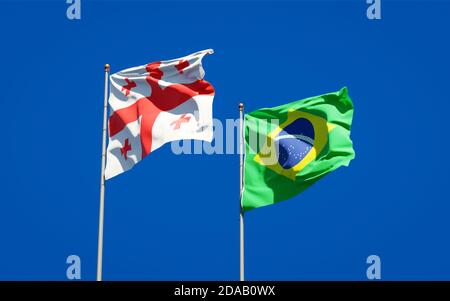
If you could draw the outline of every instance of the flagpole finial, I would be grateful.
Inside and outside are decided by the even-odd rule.
[[[243,103],[239,103],[239,110],[242,111],[243,111],[244,107],[244,104]]]
[[[109,64],[105,64],[105,71],[108,72],[109,72],[110,68],[110,65]]]

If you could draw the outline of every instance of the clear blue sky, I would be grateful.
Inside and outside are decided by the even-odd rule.
[[[450,1],[382,1],[382,21],[367,20],[365,1],[215,2],[93,1],[82,0],[82,20],[72,22],[66,18],[66,3],[62,1],[0,1],[0,45],[2,127],[0,189],[0,280],[66,280],[66,257],[74,253],[82,259],[82,280],[94,280],[96,266],[104,63],[110,63],[113,72],[149,62],[179,57],[201,49],[214,48],[215,54],[204,59],[206,78],[215,86],[214,117],[222,120],[238,117],[237,102],[244,101],[247,111],[279,104],[348,87],[355,106],[352,134],[356,156],[348,168],[341,168],[327,176],[305,192],[288,201],[249,212],[246,216],[246,277],[251,280],[366,280],[366,257],[375,254],[381,256],[383,280],[450,280],[450,217],[448,139],[450,48],[448,33],[450,26]],[[237,280],[239,276],[239,159],[237,155],[173,155],[168,144],[150,155],[132,170],[107,182],[104,249],[104,280]]]

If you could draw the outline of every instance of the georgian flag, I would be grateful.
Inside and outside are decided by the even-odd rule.
[[[214,89],[212,85],[203,79],[205,73],[202,67],[202,58],[206,55],[214,53],[212,49],[208,49],[181,58],[153,63],[124,70],[110,76],[110,90],[109,103],[110,107],[109,130],[109,142],[107,152],[107,161],[105,173],[105,179],[109,179],[131,168],[151,152],[168,142],[186,139],[196,139],[211,142],[213,136],[212,105],[214,94]]]

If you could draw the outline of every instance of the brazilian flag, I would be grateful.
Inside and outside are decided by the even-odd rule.
[[[244,165],[244,189],[242,199],[242,204],[244,211],[276,203],[290,198],[298,194],[313,184],[325,175],[341,166],[348,166],[355,155],[350,137],[350,132],[353,114],[353,104],[348,94],[348,90],[344,87],[340,91],[309,98],[276,107],[260,109],[245,115],[245,139],[246,149]]]

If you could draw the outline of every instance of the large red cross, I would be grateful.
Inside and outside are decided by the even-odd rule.
[[[109,120],[109,136],[111,137],[123,130],[128,123],[135,121],[142,115],[140,137],[142,148],[142,159],[151,152],[152,142],[152,128],[158,114],[162,111],[167,111],[173,109],[188,100],[197,95],[210,95],[214,94],[214,89],[210,83],[202,79],[189,84],[174,84],[161,89],[158,81],[163,77],[163,72],[159,69],[161,62],[157,62],[146,65],[146,69],[149,74],[145,79],[151,88],[151,95],[139,99],[131,106],[115,111],[111,116]]]

